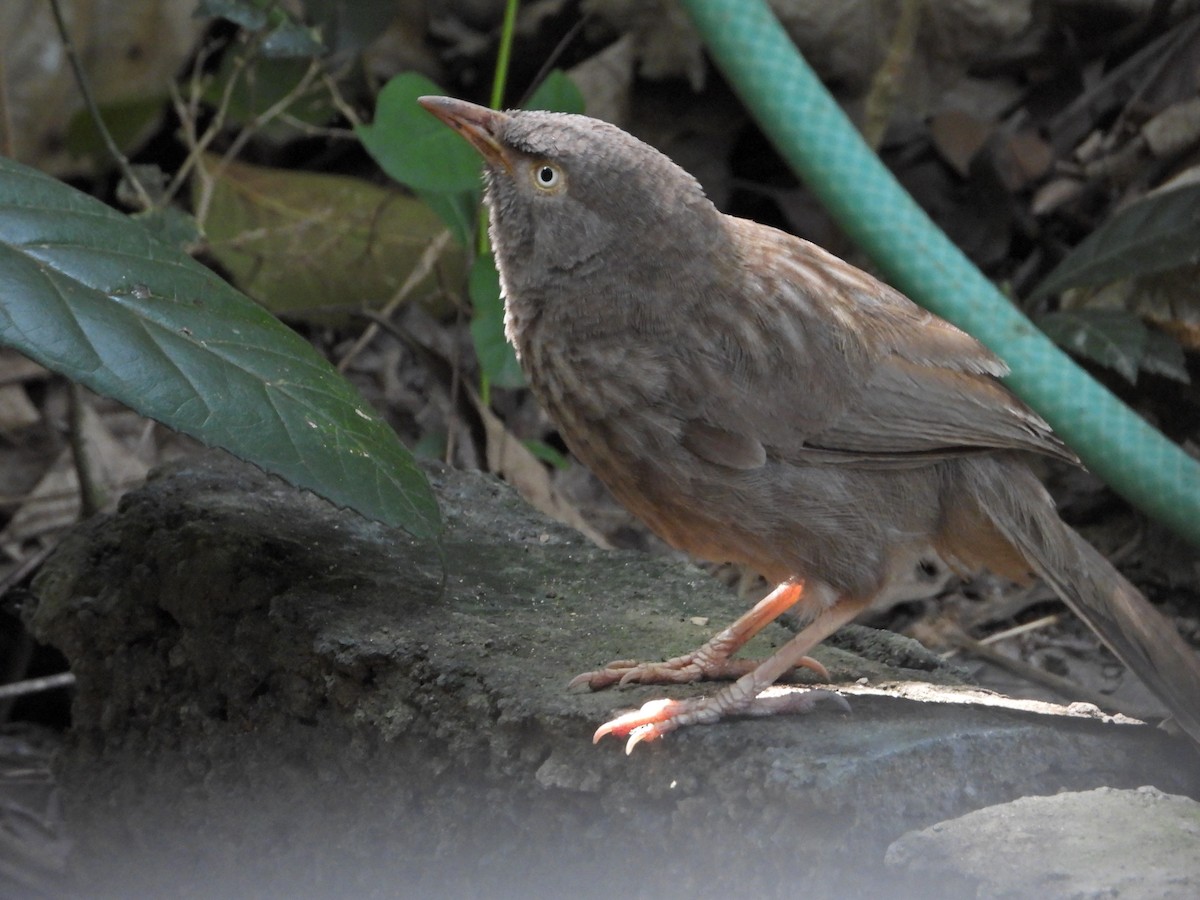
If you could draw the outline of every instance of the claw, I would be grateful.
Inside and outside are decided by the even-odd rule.
[[[590,682],[595,672],[584,672],[571,679],[567,686],[567,691],[572,691],[584,686],[590,687]]]
[[[739,696],[735,684],[718,695],[680,700],[665,698],[649,701],[639,709],[624,713],[601,725],[593,735],[593,744],[598,743],[605,735],[629,736],[624,750],[628,756],[640,742],[656,740],[679,728],[699,724],[711,724],[727,716],[763,716],[808,713],[824,702],[847,714],[851,707],[839,693],[824,690],[790,691],[781,695],[759,696]]]
[[[830,674],[825,666],[819,661],[812,657],[804,656],[798,662],[796,667],[804,667],[816,673],[823,682],[828,683],[832,680]]]
[[[683,706],[679,701],[664,698],[647,702],[639,709],[628,712],[605,723],[598,728],[593,737],[594,744],[608,734],[622,735],[629,732],[631,740],[635,734],[644,729],[654,733],[640,735],[627,746],[627,752],[640,741],[653,739],[662,735],[654,726],[669,719],[677,707]]]
[[[635,660],[615,660],[600,669],[580,674],[567,684],[568,691],[585,688],[595,691],[611,686],[624,687],[633,684],[681,684],[707,680],[736,679],[754,669],[760,661],[745,659],[714,658],[705,655],[703,649],[662,662],[646,663]],[[808,668],[826,682],[831,680],[829,672],[817,659],[805,656],[797,660],[796,667]]]
[[[585,685],[592,690],[599,690],[613,683],[618,679],[613,670],[632,670],[640,664],[635,660],[616,660],[609,663],[601,669],[583,673],[573,678],[566,687],[569,691]]]
[[[634,729],[630,734],[625,747],[625,754],[630,756],[635,746],[644,740],[649,741],[661,736],[652,724],[647,724]]]

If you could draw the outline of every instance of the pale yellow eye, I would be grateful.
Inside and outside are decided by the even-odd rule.
[[[539,162],[532,167],[532,175],[535,185],[543,191],[552,192],[560,188],[563,180],[562,171],[556,166],[546,162]]]

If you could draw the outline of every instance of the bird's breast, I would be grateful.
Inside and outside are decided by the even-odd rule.
[[[559,328],[546,317],[528,322],[515,341],[521,363],[537,400],[554,423],[572,453],[620,496],[629,494],[631,485],[655,480],[655,473],[678,453],[681,428],[676,392],[682,362],[655,342],[626,327],[621,333]]]

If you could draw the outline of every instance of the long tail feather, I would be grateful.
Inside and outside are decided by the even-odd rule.
[[[1165,704],[1183,730],[1200,744],[1200,656],[1185,642],[1168,620],[1124,577],[1103,556],[1060,519],[1043,487],[1024,466],[1004,466],[989,477],[967,480],[977,488],[977,501],[996,527],[1064,601],[1146,685]]]

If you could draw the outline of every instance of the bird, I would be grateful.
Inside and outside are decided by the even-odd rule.
[[[963,575],[986,570],[1021,583],[1039,576],[1163,702],[1183,731],[1200,743],[1200,657],[1133,584],[1059,517],[1052,499],[1028,465],[1035,455],[1077,464],[1079,460],[1042,419],[1004,385],[1007,365],[983,344],[881,281],[800,237],[719,211],[694,177],[656,149],[610,123],[577,114],[488,108],[445,96],[424,96],[417,102],[468,141],[482,157],[489,235],[505,304],[505,330],[532,391],[572,453],[635,515],[667,543],[705,561],[740,563],[777,585],[763,600],[696,650],[664,661],[617,660],[572,680],[574,688],[733,679],[715,693],[682,699],[658,698],[600,725],[593,738],[626,737],[626,751],[679,729],[732,717],[807,712],[822,704],[848,707],[834,690],[763,692],[797,665],[828,675],[808,653],[932,553]],[[734,656],[752,636],[789,609],[804,624],[794,637],[763,661]]]

